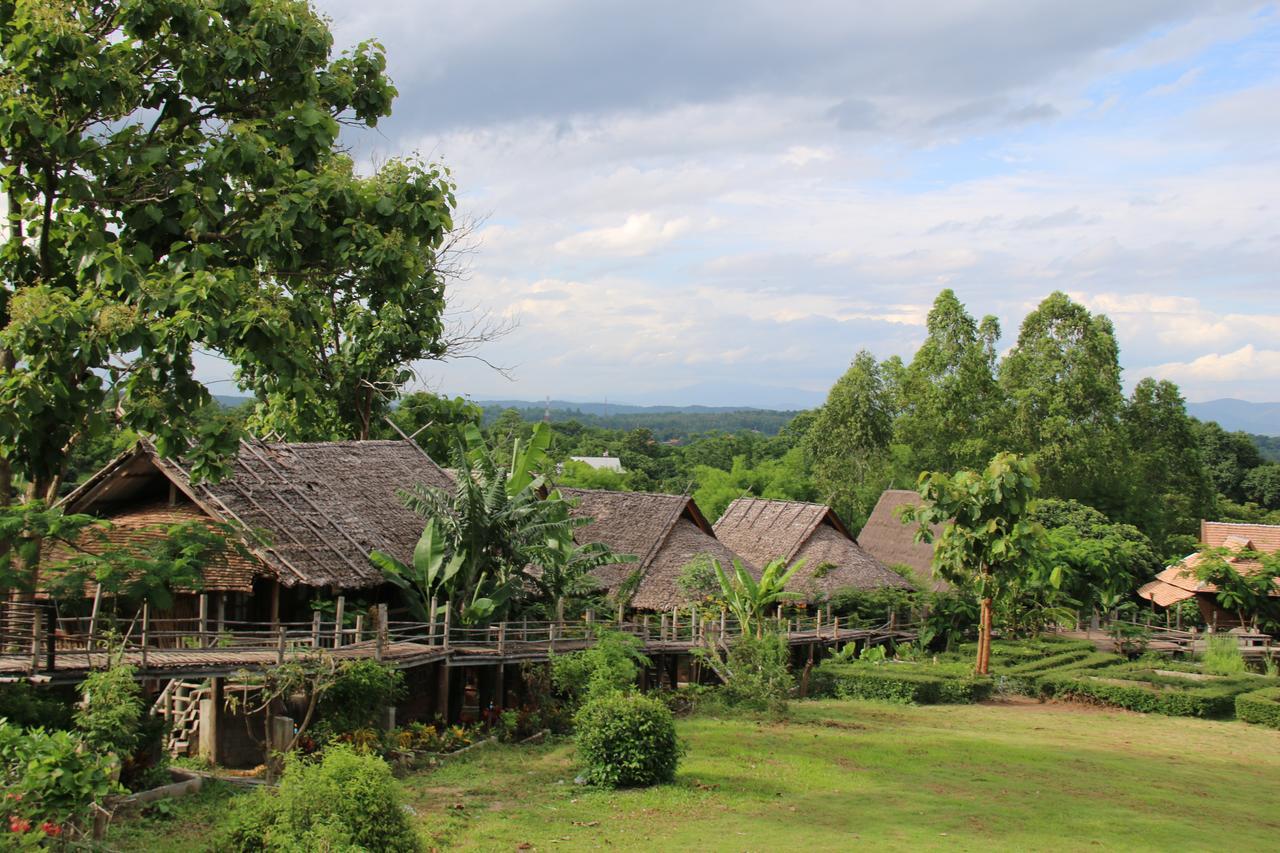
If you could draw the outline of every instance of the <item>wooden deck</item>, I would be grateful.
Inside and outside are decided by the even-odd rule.
[[[21,635],[5,637],[0,654],[0,680],[30,680],[44,682],[74,682],[118,659],[134,667],[140,679],[228,676],[241,671],[260,671],[321,653],[340,659],[375,659],[403,669],[440,662],[452,667],[546,661],[550,656],[588,648],[602,629],[620,631],[637,636],[646,655],[688,654],[696,647],[730,642],[742,632],[728,618],[710,619],[694,614],[663,614],[661,619],[606,624],[589,620],[560,623],[515,622],[483,627],[451,627],[446,620],[435,623],[388,623],[382,610],[384,628],[378,628],[377,616],[368,630],[358,622],[354,628],[336,621],[324,623],[318,615],[312,622],[283,625],[175,625],[144,622],[139,636],[131,629],[122,640],[96,637],[93,632],[79,632],[75,623],[62,623],[53,631],[40,631],[38,621]],[[819,615],[776,620],[774,626],[791,646],[911,641],[917,636],[911,628],[889,622],[878,625],[853,625]]]

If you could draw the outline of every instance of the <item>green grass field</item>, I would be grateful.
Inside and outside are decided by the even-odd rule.
[[[689,748],[675,785],[642,791],[602,792],[575,786],[572,744],[481,749],[434,772],[408,777],[404,783],[427,845],[441,849],[476,850],[694,849],[703,850],[848,850],[863,844],[883,849],[1026,850],[1116,849],[1121,850],[1273,850],[1280,835],[1280,733],[1243,724],[1139,715],[1068,704],[1015,702],[967,706],[901,706],[862,702],[795,702],[788,722],[696,717],[680,723]],[[113,850],[191,851],[208,843],[210,823],[225,810],[225,792],[192,797],[169,820],[145,819],[116,827],[106,841]]]

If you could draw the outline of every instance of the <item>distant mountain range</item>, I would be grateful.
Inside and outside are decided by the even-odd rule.
[[[1228,431],[1242,431],[1254,434],[1272,436],[1280,436],[1280,402],[1258,403],[1228,398],[1187,404],[1188,413],[1202,421],[1215,421]]]
[[[822,399],[810,399],[805,392],[794,392],[788,403],[770,406],[696,405],[647,405],[635,403],[578,402],[554,399],[549,402],[550,408],[557,411],[575,411],[597,416],[651,414],[720,414],[734,412],[793,411],[820,405]],[[1215,421],[1229,431],[1243,431],[1257,435],[1280,436],[1280,402],[1260,403],[1228,398],[1186,404],[1189,414],[1203,421]],[[486,408],[540,409],[549,404],[544,400],[498,400],[481,399],[474,401]],[[215,399],[230,408],[251,401],[248,396],[215,395]]]

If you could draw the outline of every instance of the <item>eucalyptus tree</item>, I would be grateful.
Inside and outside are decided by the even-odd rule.
[[[1117,343],[1111,321],[1103,315],[1094,315],[1061,292],[1054,292],[1023,320],[1016,344],[1000,364],[1000,382],[1009,399],[1009,417],[1003,435],[1006,447],[1029,456],[1043,477],[1046,494],[1078,500],[1111,514],[1123,505],[1123,478],[1117,476],[1116,460],[1124,455],[1119,420],[1124,406]]]
[[[368,41],[336,57],[326,21],[305,0],[0,0],[0,195],[4,200],[4,232],[0,247],[0,501],[53,499],[74,448],[115,425],[152,435],[162,453],[185,455],[196,477],[215,476],[237,437],[232,423],[212,416],[216,403],[194,375],[197,351],[219,353],[248,377],[268,376],[272,394],[307,393],[313,378],[304,352],[325,324],[317,314],[318,293],[349,280],[398,300],[449,226],[453,189],[439,172],[411,161],[386,167],[373,179],[358,179],[336,143],[342,126],[372,126],[389,113],[395,91],[387,78],[382,48]]]
[[[980,605],[979,640],[975,671],[984,675],[988,673],[991,643],[993,601],[1012,586],[1027,579],[1043,565],[1043,529],[1028,515],[1040,481],[1030,461],[1010,453],[998,453],[983,471],[963,470],[953,474],[941,472],[922,473],[919,482],[920,505],[903,507],[902,521],[918,523],[917,540],[934,542],[933,571],[944,579],[977,593]],[[932,526],[941,524],[943,530],[934,541]]]

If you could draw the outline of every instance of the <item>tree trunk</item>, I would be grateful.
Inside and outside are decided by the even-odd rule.
[[[991,617],[992,599],[985,596],[981,601],[981,611],[977,660],[975,670],[978,675],[987,675],[989,668],[992,621]]]

